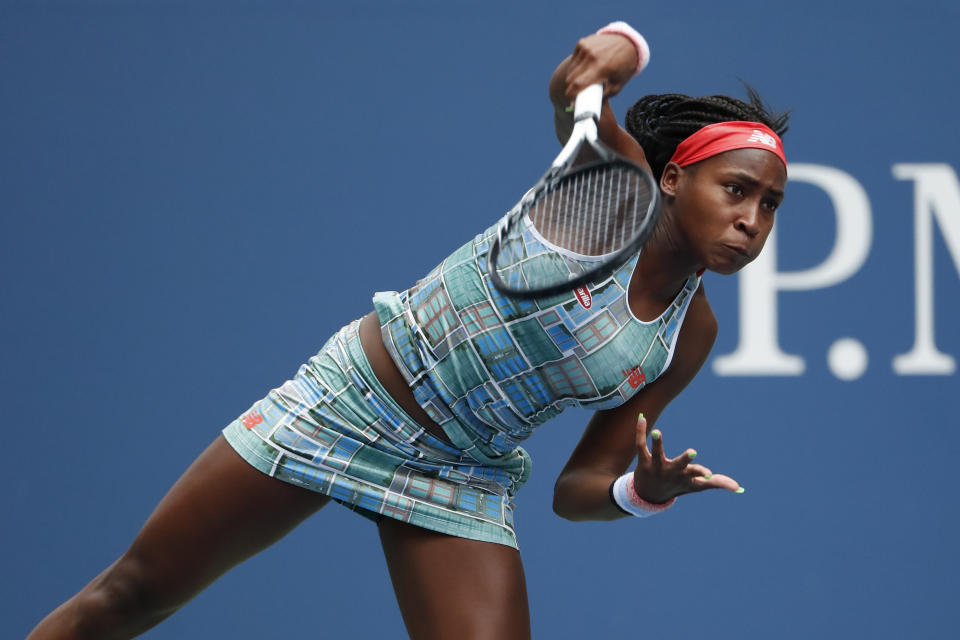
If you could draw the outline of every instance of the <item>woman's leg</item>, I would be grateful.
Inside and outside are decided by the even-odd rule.
[[[157,506],[127,551],[76,595],[45,618],[31,634],[27,640],[79,638],[130,638],[152,627],[174,612],[230,568],[274,543],[329,501],[328,497],[267,476],[244,461],[220,435],[194,462]]]
[[[519,552],[511,547],[455,537],[434,532],[385,517],[379,524],[380,536],[399,605],[410,637],[415,640],[459,638],[466,640],[494,639],[499,640],[530,639],[529,612],[524,575]]]

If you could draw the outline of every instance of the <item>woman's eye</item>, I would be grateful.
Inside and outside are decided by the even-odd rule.
[[[743,194],[743,189],[737,184],[728,184],[724,187],[730,194],[739,196]]]
[[[779,203],[775,201],[767,201],[764,203],[767,209],[771,211],[776,211],[779,205]]]

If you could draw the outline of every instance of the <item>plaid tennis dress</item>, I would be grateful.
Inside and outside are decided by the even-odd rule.
[[[317,491],[371,519],[390,517],[447,534],[517,547],[512,498],[529,476],[532,462],[520,443],[539,425],[571,405],[596,410],[617,407],[659,376],[670,363],[683,319],[701,279],[693,275],[660,317],[643,322],[632,315],[626,296],[638,255],[604,279],[553,298],[525,301],[504,297],[489,282],[486,257],[496,224],[457,250],[409,290],[377,293],[374,298],[385,345],[423,408],[443,428],[452,445],[433,437],[406,414],[378,382],[359,342],[359,319],[344,327],[286,383],[271,392],[224,429],[225,438],[251,465],[276,478]],[[523,278],[531,269],[583,269],[591,259],[554,248],[530,226],[518,246],[510,247],[512,277]]]

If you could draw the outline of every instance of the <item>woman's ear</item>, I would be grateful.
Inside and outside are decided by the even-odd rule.
[[[663,195],[670,197],[675,197],[683,169],[674,162],[670,162],[665,166],[660,179],[660,188]]]

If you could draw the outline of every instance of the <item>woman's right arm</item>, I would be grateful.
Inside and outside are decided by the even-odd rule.
[[[624,36],[616,34],[593,34],[580,39],[571,55],[561,62],[551,77],[549,93],[554,107],[555,130],[561,143],[565,143],[569,137],[573,126],[573,112],[569,109],[580,91],[593,84],[604,83],[604,102],[598,129],[600,139],[614,150],[636,162],[646,165],[646,159],[642,149],[629,133],[620,127],[607,99],[617,95],[634,74],[637,67],[638,53],[632,41]]]

